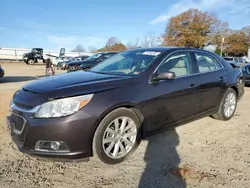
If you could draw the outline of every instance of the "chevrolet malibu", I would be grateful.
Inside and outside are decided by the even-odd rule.
[[[204,117],[209,116],[219,120],[226,121],[233,117],[238,101],[244,93],[244,79],[242,73],[239,69],[232,66],[222,58],[213,53],[199,49],[166,47],[149,48],[129,50],[119,53],[95,66],[88,71],[79,71],[40,79],[24,86],[15,93],[10,105],[10,114],[7,118],[11,136],[20,151],[34,156],[41,157],[69,160],[88,159],[92,156],[96,156],[105,163],[114,164],[122,162],[133,153],[143,138],[163,130]]]

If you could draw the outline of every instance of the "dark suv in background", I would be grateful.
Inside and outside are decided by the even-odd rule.
[[[133,153],[143,138],[163,130],[204,117],[210,116],[220,120],[226,121],[232,118],[236,109],[238,101],[244,93],[244,79],[241,71],[231,65],[214,53],[198,49],[159,47],[155,48],[143,48],[125,51],[117,54],[96,65],[88,71],[79,71],[58,75],[48,78],[43,78],[26,85],[14,94],[10,107],[10,114],[7,118],[11,136],[21,152],[43,157],[70,159],[77,159],[88,158],[94,155],[98,156],[103,162],[110,164],[120,163]]]
[[[89,57],[88,58],[81,61],[75,61],[68,63],[66,69],[68,69],[68,72],[79,70],[87,70],[99,63],[105,60],[118,53],[119,52],[99,52],[101,53],[97,53]]]

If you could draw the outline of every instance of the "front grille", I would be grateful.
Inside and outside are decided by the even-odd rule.
[[[29,105],[21,103],[14,101],[14,104],[18,107],[24,109],[32,109],[36,106],[32,105]]]
[[[24,118],[20,116],[15,114],[11,114],[11,117],[15,125],[14,128],[14,132],[21,134],[25,125],[25,123],[26,123]]]

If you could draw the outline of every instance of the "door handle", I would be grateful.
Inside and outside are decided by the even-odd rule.
[[[189,89],[195,89],[197,86],[198,85],[192,84],[189,86]]]
[[[223,80],[224,82],[224,77],[219,77],[219,79],[218,80],[222,82]]]

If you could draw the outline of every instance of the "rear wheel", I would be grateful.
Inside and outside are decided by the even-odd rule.
[[[140,142],[140,122],[136,114],[132,110],[125,108],[120,108],[115,110],[110,113],[102,120],[97,129],[94,136],[93,143],[93,153],[98,156],[101,161],[107,164],[115,164],[119,163],[123,161],[133,153],[138,146]]]
[[[221,120],[226,121],[232,118],[235,112],[237,105],[237,95],[235,90],[231,88],[229,88],[226,92],[221,102],[219,109],[217,113],[212,116],[216,119],[217,119]]]

